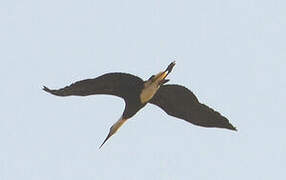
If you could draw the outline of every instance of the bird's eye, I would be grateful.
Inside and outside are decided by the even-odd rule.
[[[154,78],[155,76],[156,75],[152,75],[148,80],[150,80]]]

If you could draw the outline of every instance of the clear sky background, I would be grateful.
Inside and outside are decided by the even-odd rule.
[[[211,179],[228,180],[255,179],[264,180],[285,178],[286,162],[285,120],[286,62],[286,0],[206,0],[198,1],[140,0],[108,0],[104,1],[86,0],[51,0],[47,1],[29,0],[9,0],[0,2],[0,81],[1,110],[0,117],[0,180],[77,180],[134,179],[138,180]],[[172,83],[182,84],[191,89],[201,101],[222,113],[238,128],[238,132],[215,128],[211,129],[198,127],[168,115],[155,105],[148,105],[131,119],[99,150],[98,148],[106,136],[110,127],[122,114],[125,101],[113,96],[68,97],[64,98],[49,95],[41,90],[42,84],[52,88],[59,88],[78,80],[95,77],[110,72],[128,72],[146,79],[165,68],[174,58],[178,62],[169,77]]]

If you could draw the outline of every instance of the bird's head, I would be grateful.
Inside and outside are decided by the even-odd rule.
[[[158,85],[159,86],[164,84],[168,82],[169,80],[170,79],[166,79],[167,75],[171,72],[176,63],[174,60],[173,62],[169,64],[167,68],[165,69],[166,70],[158,73],[159,74],[153,75],[146,81],[148,85],[149,84],[153,84],[154,83]]]

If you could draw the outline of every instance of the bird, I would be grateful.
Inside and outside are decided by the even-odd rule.
[[[113,136],[124,123],[133,116],[148,103],[158,106],[169,115],[181,119],[198,126],[212,128],[210,127],[221,128],[237,131],[236,127],[233,126],[226,117],[222,115],[218,112],[199,101],[192,91],[183,86],[175,84],[165,84],[171,80],[165,78],[172,72],[172,71],[177,62],[174,61],[169,64],[165,70],[153,75],[145,81],[134,75],[127,73],[117,72],[107,73],[95,78],[78,81],[61,89],[50,89],[44,85],[42,90],[57,96],[85,96],[101,94],[112,95],[123,98],[125,102],[125,108],[120,118],[111,126],[107,136],[99,148],[103,146],[111,136]]]

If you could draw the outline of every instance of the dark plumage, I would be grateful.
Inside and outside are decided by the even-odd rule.
[[[135,114],[148,103],[156,105],[163,109],[167,114],[187,121],[198,126],[223,128],[233,130],[237,129],[231,124],[227,118],[223,116],[218,112],[199,102],[195,95],[188,89],[179,85],[163,85],[170,80],[165,79],[172,70],[176,62],[172,62],[167,68],[166,70],[150,77],[147,81],[144,81],[140,78],[131,74],[121,73],[108,73],[93,79],[82,80],[60,89],[56,90],[52,90],[44,86],[43,90],[57,96],[84,96],[100,94],[106,94],[118,96],[125,100],[125,108],[121,118],[111,127],[108,136],[100,147],[117,131],[124,122]]]
[[[60,89],[56,90],[52,90],[44,86],[43,90],[57,96],[86,96],[100,94],[105,94],[118,96],[124,99],[126,106],[123,114],[125,118],[129,118],[133,116],[137,111],[135,110],[139,110],[142,105],[140,101],[139,97],[144,85],[144,81],[140,78],[136,76],[130,74],[124,73],[108,73],[93,79],[88,79],[76,82],[70,85]],[[125,110],[131,108],[129,112]]]
[[[167,114],[175,117],[180,118],[189,122],[196,125],[206,127],[213,127],[224,128],[232,130],[236,130],[236,128],[230,124],[227,118],[223,116],[218,112],[199,102],[196,96],[188,89],[182,86],[178,85],[162,85],[155,95],[150,101],[149,103],[156,105],[163,109]]]

